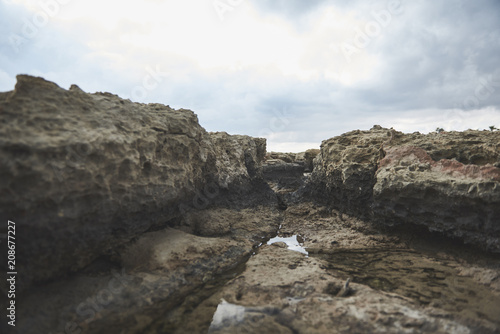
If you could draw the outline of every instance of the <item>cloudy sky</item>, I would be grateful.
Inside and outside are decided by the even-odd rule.
[[[41,76],[67,89],[73,82],[88,92],[107,91],[138,102],[155,102],[193,110],[207,130],[264,137],[268,138],[268,150],[296,152],[319,146],[322,140],[355,129],[368,129],[377,124],[406,132],[430,132],[441,126],[446,130],[483,129],[493,125],[500,127],[500,0],[445,0],[441,1],[353,0],[177,0],[110,1],[104,0],[0,0],[0,91],[12,90],[18,73]]]

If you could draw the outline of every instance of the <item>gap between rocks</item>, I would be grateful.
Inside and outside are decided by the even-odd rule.
[[[407,134],[377,126],[368,131],[356,130],[324,141],[319,149],[296,154],[266,152],[266,139],[208,132],[200,126],[195,112],[157,104],[138,104],[109,93],[87,94],[74,85],[69,91],[43,79],[20,74],[14,91],[0,93],[3,121],[0,125],[0,174],[5,182],[0,183],[0,216],[3,221],[14,220],[21,233],[18,237],[19,278],[17,282],[19,333],[204,333],[260,332],[265,333],[444,333],[499,333],[500,270],[500,131],[479,131],[421,134]],[[307,250],[310,256],[288,249],[290,240]],[[268,240],[279,235],[285,243],[266,244]],[[0,285],[1,294],[6,295],[6,286]]]

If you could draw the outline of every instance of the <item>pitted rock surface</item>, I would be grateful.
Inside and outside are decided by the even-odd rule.
[[[320,154],[316,160],[310,188],[317,198],[322,198],[335,207],[352,214],[369,219],[382,225],[421,224],[430,230],[442,233],[452,238],[457,238],[489,251],[500,253],[500,131],[475,131],[435,133],[425,135],[419,133],[407,134],[376,126],[369,131],[354,131],[323,141]]]

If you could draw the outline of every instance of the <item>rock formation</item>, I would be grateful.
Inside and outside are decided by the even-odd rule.
[[[18,260],[17,321],[15,329],[1,322],[1,333],[244,333],[498,333],[500,329],[499,202],[500,132],[467,131],[462,133],[406,134],[376,126],[370,131],[355,131],[324,141],[320,149],[297,153],[266,153],[266,139],[204,131],[193,112],[157,104],[138,104],[108,93],[87,94],[74,85],[68,91],[40,78],[21,75],[13,92],[0,93],[0,219],[16,221],[16,256]],[[0,284],[3,310],[7,288]]]
[[[320,151],[316,149],[311,149],[304,152],[298,153],[287,153],[271,152],[266,155],[265,160],[262,166],[262,170],[264,178],[271,186],[276,193],[280,195],[283,195],[288,198],[294,192],[304,185],[313,169],[313,161],[319,153]],[[283,196],[278,196],[281,200]],[[287,205],[282,204],[284,208]]]
[[[301,165],[304,167],[304,172],[312,172],[313,168],[313,161],[320,152],[320,150],[316,149],[310,149],[306,151],[298,153],[291,153],[271,152],[267,153],[265,157],[267,161],[276,160],[282,161],[286,163],[293,163]]]
[[[87,94],[74,85],[67,91],[41,78],[19,75],[15,90],[0,95],[0,109],[3,125],[0,129],[0,165],[1,185],[0,216],[2,221],[14,220],[21,231],[17,241],[24,246],[18,249],[20,261],[19,271],[23,273],[20,288],[28,287],[32,281],[44,281],[84,267],[100,256],[154,227],[175,224],[181,217],[180,209],[204,207],[220,193],[230,190],[241,191],[251,188],[252,182],[259,179],[259,167],[265,155],[265,140],[243,136],[233,136],[223,133],[208,134],[198,123],[197,116],[190,110],[175,110],[165,105],[133,103],[108,93]]]
[[[310,187],[317,197],[324,199],[333,206],[346,212],[369,219],[376,223],[387,225],[409,224],[422,225],[432,231],[440,232],[450,237],[459,239],[489,251],[500,252],[500,131],[475,131],[435,133],[424,135],[419,133],[407,134],[375,126],[371,131],[353,131],[322,142],[321,152],[316,161]]]

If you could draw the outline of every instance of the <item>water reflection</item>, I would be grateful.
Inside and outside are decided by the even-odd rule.
[[[250,306],[246,307],[230,303],[222,299],[216,310],[209,328],[208,333],[241,333],[240,329],[243,328],[249,333],[275,333],[274,327],[267,327],[274,322],[274,320],[270,319],[280,315],[282,309],[279,307],[275,307],[270,305],[262,306]],[[286,299],[289,303],[291,305],[298,303],[304,299],[288,297]]]
[[[218,306],[214,315],[209,329],[209,333],[212,331],[217,330],[228,325],[238,323],[244,320],[246,307],[238,305],[229,303],[223,299],[222,299],[220,304]]]
[[[308,255],[308,253],[304,247],[301,245],[304,245],[297,240],[297,235],[293,235],[293,236],[285,238],[283,237],[275,237],[271,239],[266,243],[269,245],[279,242],[284,242],[289,250],[295,251]]]
[[[466,318],[483,318],[500,325],[500,299],[485,286],[478,283],[471,278],[457,275],[457,267],[461,267],[452,260],[440,260],[411,250],[393,249],[358,249],[356,250],[339,250],[329,254],[314,254],[313,256],[324,260],[328,263],[325,269],[342,278],[353,277],[353,282],[367,285],[374,289],[395,293],[412,299],[422,305],[436,307],[455,314],[459,314]]]

